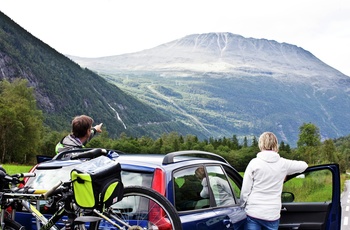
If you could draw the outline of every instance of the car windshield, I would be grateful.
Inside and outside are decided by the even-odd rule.
[[[102,166],[106,165],[112,161],[109,158],[104,156],[103,156],[87,161],[61,161],[63,162],[56,161],[48,162],[44,162],[38,166],[36,170],[35,169],[36,176],[31,178],[27,181],[26,186],[29,186],[35,189],[42,189],[46,190],[50,189],[54,186],[60,181],[65,182],[70,181],[70,174],[73,169],[77,169],[81,171],[91,171]]]
[[[42,189],[47,190],[51,188],[55,185],[60,181],[65,182],[70,180],[70,174],[73,169],[80,168],[87,163],[91,165],[91,161],[81,164],[82,163],[77,164],[69,165],[62,167],[39,167],[35,170],[36,176],[31,178],[27,181],[26,186],[37,189]],[[128,170],[130,171],[121,171],[121,176],[124,187],[134,185],[149,187],[152,185],[153,173],[137,172]]]
[[[65,182],[70,180],[70,173],[72,169],[76,168],[76,165],[69,165],[71,166],[66,166],[61,168],[57,168],[47,169],[48,168],[41,169],[37,169],[35,170],[36,176],[34,177],[29,178],[29,179],[26,184],[26,186],[37,189],[42,189],[46,190],[50,189],[60,181]]]

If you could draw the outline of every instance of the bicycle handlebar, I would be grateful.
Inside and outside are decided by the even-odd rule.
[[[107,156],[108,151],[106,149],[96,148],[97,149],[93,149],[83,152],[74,154],[69,158],[73,160],[75,159],[88,158],[92,159],[103,155],[106,156]]]
[[[21,178],[22,177],[34,177],[37,175],[34,173],[19,173],[11,175],[11,177]]]
[[[5,172],[1,170],[0,171],[0,179],[3,179],[9,182],[18,183],[19,183],[19,178],[26,177],[34,177],[37,175],[34,173],[19,173],[11,175],[9,175]]]
[[[10,181],[10,182],[14,179],[3,171],[1,170],[0,170],[0,179],[5,179],[3,180]]]

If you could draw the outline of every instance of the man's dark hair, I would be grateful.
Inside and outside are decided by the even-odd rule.
[[[79,138],[84,137],[87,133],[89,129],[91,129],[93,123],[93,119],[91,117],[84,115],[80,115],[82,116],[76,116],[72,121],[72,133],[75,137]]]

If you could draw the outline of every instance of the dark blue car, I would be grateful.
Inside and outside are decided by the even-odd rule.
[[[120,162],[122,169],[121,175],[124,186],[137,185],[149,187],[163,194],[174,206],[178,212],[184,230],[207,230],[234,229],[234,223],[242,219],[242,213],[240,207],[240,190],[242,183],[242,177],[240,173],[221,157],[212,153],[200,151],[180,151],[164,155],[120,154],[115,159]],[[303,174],[293,175],[287,178],[283,189],[280,225],[280,229],[311,229],[340,230],[341,213],[340,194],[340,173],[338,164],[329,164],[309,167]],[[48,189],[59,180],[69,180],[70,172],[79,161],[73,160],[65,160],[55,159],[40,163],[41,167],[33,168],[37,176],[26,183],[35,188]],[[17,220],[28,227],[28,215],[24,212],[17,216]],[[204,169],[204,179],[198,177],[198,168]],[[323,191],[318,195],[309,196],[316,191]],[[203,180],[207,186],[204,193]],[[224,186],[227,194],[223,195]],[[216,185],[220,180],[220,186]],[[35,224],[30,226],[35,228]]]

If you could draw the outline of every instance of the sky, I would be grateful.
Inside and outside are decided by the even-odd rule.
[[[350,76],[350,0],[345,0],[0,0],[0,10],[14,21],[33,35],[62,54],[83,57],[102,57],[130,53],[152,48],[188,35],[215,32],[228,32],[250,38],[274,40],[280,43],[284,42],[298,46],[310,52],[325,63],[345,74]]]

